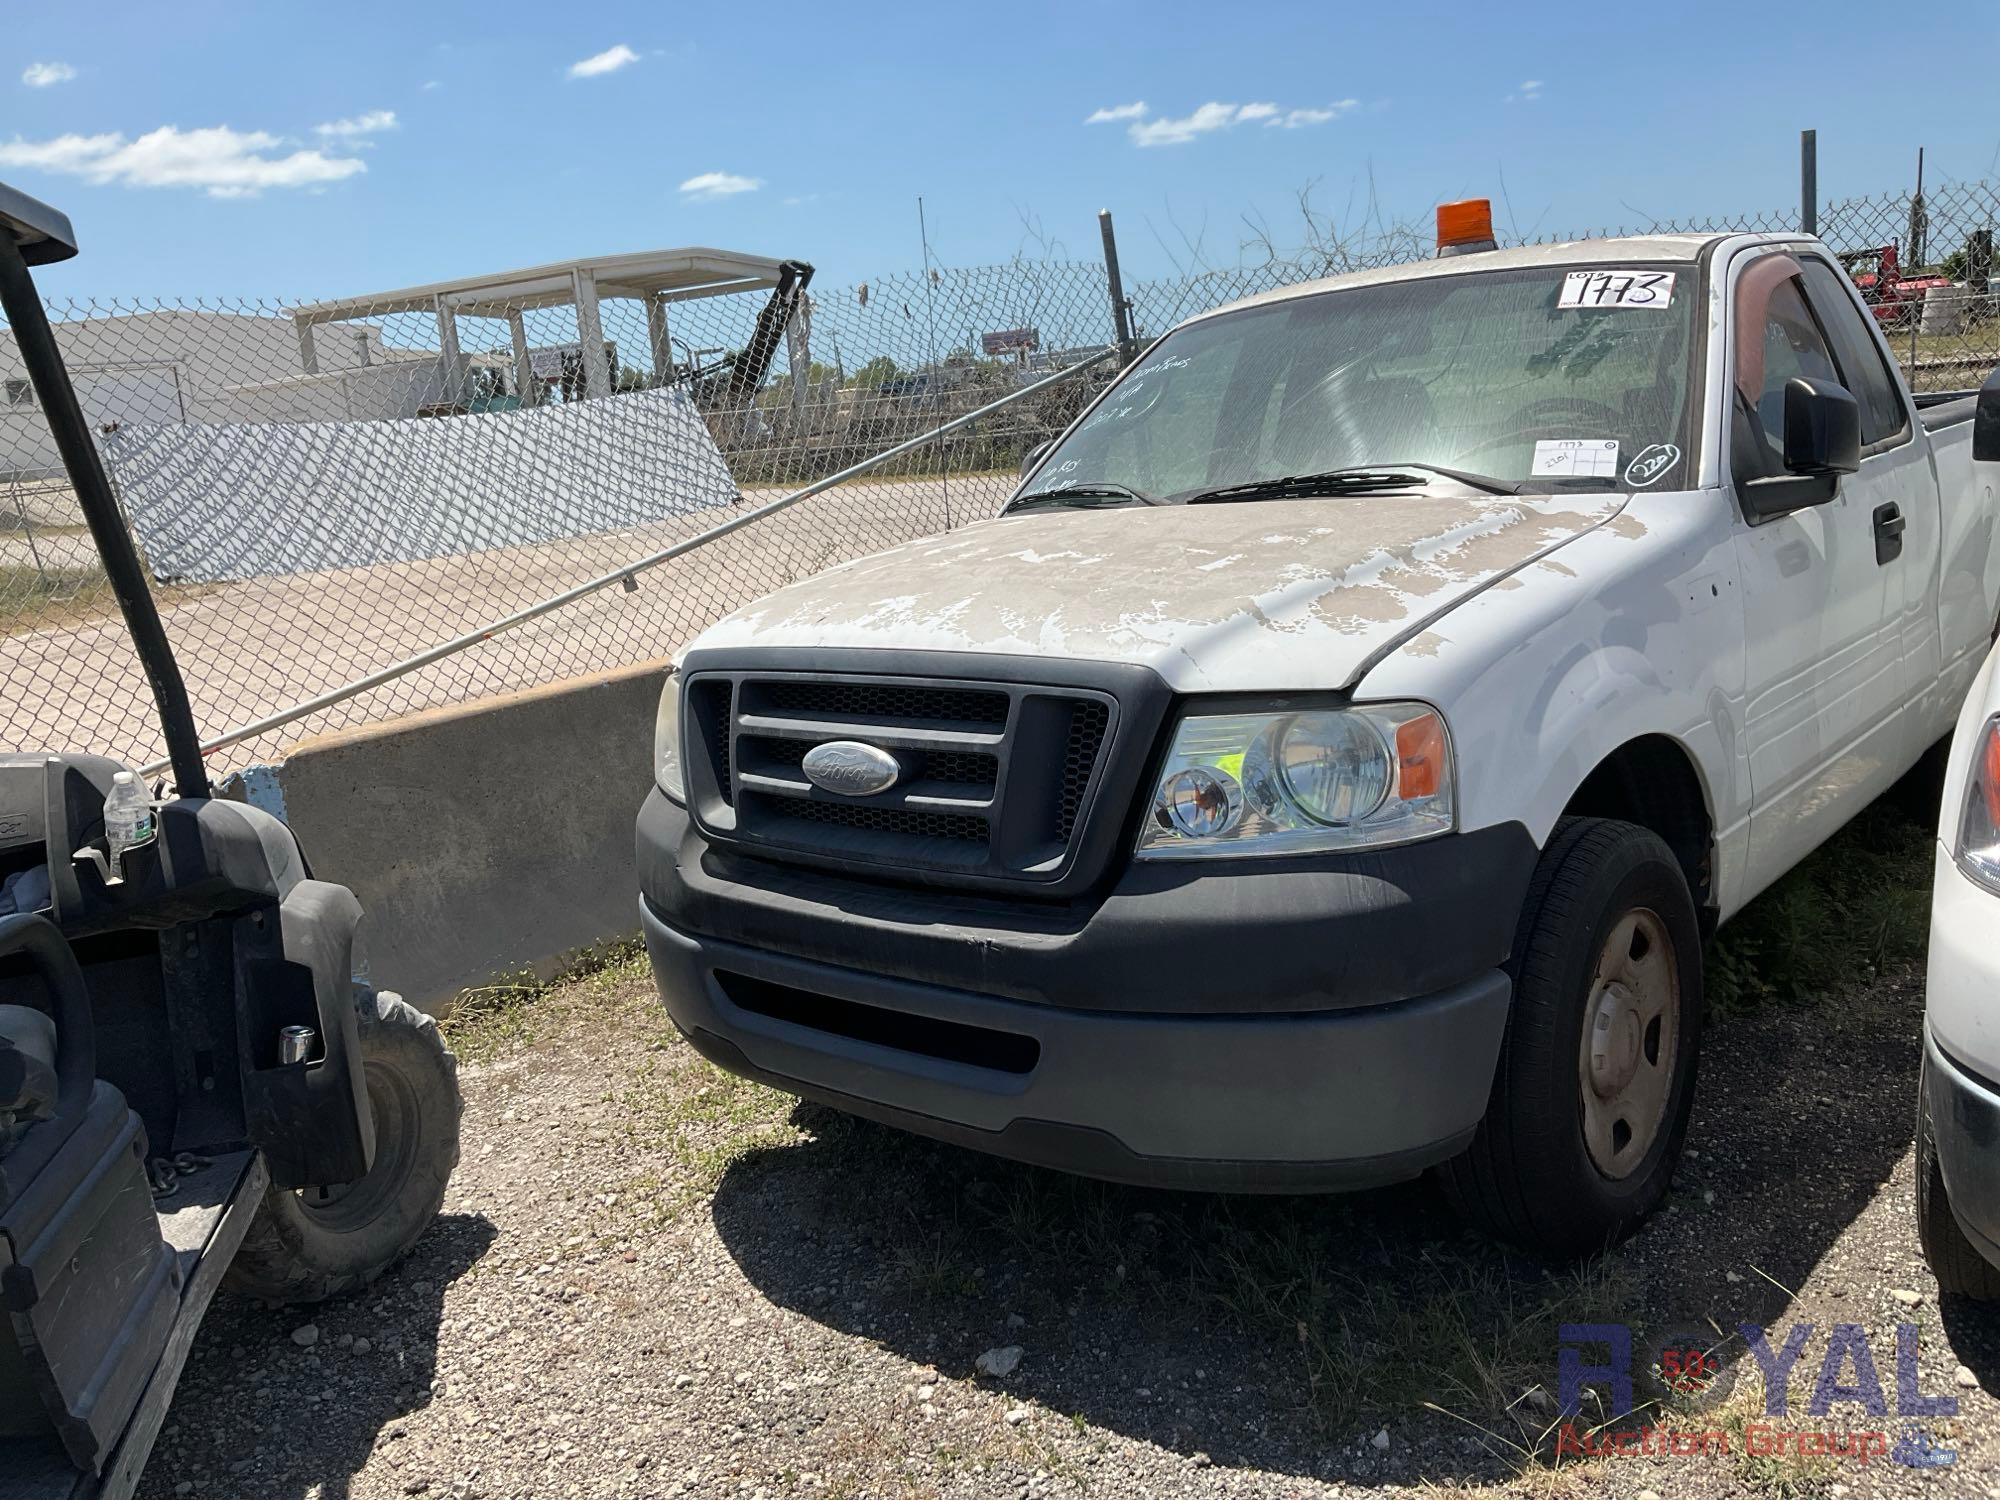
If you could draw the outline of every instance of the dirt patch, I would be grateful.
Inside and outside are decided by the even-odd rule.
[[[1341,1198],[1236,1199],[1127,1190],[1010,1165],[847,1118],[717,1073],[670,1032],[639,960],[467,1017],[465,1157],[437,1231],[369,1291],[306,1314],[221,1300],[202,1334],[142,1493],[149,1497],[475,1495],[1311,1495],[1429,1493],[1779,1497],[2000,1494],[2000,1319],[1939,1300],[1915,1244],[1910,1199],[1922,970],[1899,942],[1881,941],[1881,967],[1827,988],[1788,979],[1746,1010],[1739,973],[1709,1034],[1689,1153],[1666,1209],[1619,1251],[1581,1266],[1549,1266],[1468,1237],[1423,1183]],[[1558,1452],[1562,1325],[1627,1324],[1645,1363],[1652,1344],[1715,1349],[1724,1378],[1699,1401],[1677,1396],[1607,1430],[1632,1433],[1663,1420],[1695,1451],[1680,1456],[1582,1457]],[[1778,1432],[1911,1434],[1956,1458],[1949,1470],[1823,1454]],[[1870,1350],[1887,1411],[1837,1399],[1823,1420],[1805,1412],[1835,1339]],[[1773,1350],[1811,1324],[1790,1381],[1791,1415],[1766,1418],[1759,1368],[1737,1328],[1768,1327]],[[1899,1415],[1898,1325],[1908,1325],[1916,1395],[1957,1400],[1956,1415]],[[1610,1391],[1587,1392],[1580,1431],[1595,1432]],[[1833,1384],[1868,1387],[1846,1356]],[[319,1330],[310,1349],[290,1338],[308,1320]]]

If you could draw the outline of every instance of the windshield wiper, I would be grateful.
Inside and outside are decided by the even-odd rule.
[[[1421,486],[1430,475],[1440,476],[1490,494],[1519,494],[1519,486],[1493,477],[1426,463],[1400,463],[1387,465],[1357,467],[1252,481],[1199,492],[1189,497],[1186,504],[1215,503],[1274,498],[1331,496],[1387,492]],[[1421,473],[1407,473],[1402,470],[1417,470]]]
[[[1028,509],[1076,506],[1080,508],[1107,508],[1111,506],[1134,503],[1151,506],[1161,504],[1159,499],[1131,487],[1113,482],[1101,481],[1035,491],[1015,498],[1004,507],[1001,514],[1005,515]]]

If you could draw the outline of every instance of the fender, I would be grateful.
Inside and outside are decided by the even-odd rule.
[[[1357,699],[1415,698],[1434,703],[1446,717],[1458,750],[1459,820],[1464,829],[1517,819],[1543,844],[1588,774],[1622,746],[1642,737],[1661,736],[1686,752],[1706,800],[1716,842],[1716,897],[1728,914],[1747,836],[1750,787],[1739,741],[1743,694],[1743,611],[1725,493],[1714,489],[1637,495],[1620,517],[1471,598],[1379,663],[1356,688]],[[1482,754],[1482,747],[1505,745],[1505,755]]]

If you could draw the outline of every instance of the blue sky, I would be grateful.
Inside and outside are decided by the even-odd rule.
[[[1965,6],[1928,31],[1906,15],[1886,46],[1880,5],[1613,7],[1117,3],[888,6],[509,5],[444,3],[10,5],[0,79],[0,178],[68,210],[86,254],[43,278],[51,295],[326,297],[589,254],[693,243],[806,258],[830,286],[919,266],[916,199],[923,195],[936,259],[959,266],[1005,260],[1022,246],[1024,217],[1074,257],[1096,254],[1096,210],[1114,209],[1129,274],[1164,273],[1198,234],[1211,261],[1234,262],[1250,214],[1286,239],[1305,183],[1322,210],[1359,209],[1370,175],[1389,214],[1423,221],[1436,200],[1506,191],[1519,229],[1548,232],[1795,203],[1798,129],[1819,129],[1822,191],[1829,197],[1908,186],[1920,144],[1932,176],[1986,177],[2000,156],[1991,67],[2000,50],[2000,6]]]

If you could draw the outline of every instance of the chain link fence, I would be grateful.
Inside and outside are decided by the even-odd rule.
[[[1109,308],[1099,265],[1042,264],[906,276],[800,298],[764,371],[744,371],[774,293],[765,287],[670,304],[665,322],[638,297],[601,297],[602,370],[585,366],[576,307],[479,303],[476,314],[365,308],[313,327],[308,357],[292,305],[49,304],[58,340],[150,575],[205,739],[225,738],[610,574],[1103,353]],[[1010,489],[1025,451],[1059,431],[1081,406],[1098,363],[812,498],[682,556],[221,750],[218,770],[272,757],[297,737],[665,656],[727,609],[838,562],[992,513]],[[141,765],[163,755],[151,699],[11,338],[0,332],[0,655],[7,747],[86,747]]]
[[[297,737],[666,656],[727,609],[841,561],[994,514],[1028,449],[1057,433],[1108,378],[1111,322],[1105,267],[1090,262],[1024,261],[976,270],[932,269],[835,290],[770,276],[753,286],[665,297],[605,284],[587,309],[568,294],[468,296],[442,309],[403,298],[330,304],[50,304],[50,317],[156,589],[205,739],[224,739],[218,770],[275,757]],[[0,329],[0,745],[93,749],[141,765],[162,755],[151,700],[9,335]],[[2000,191],[1982,182],[1824,204],[1818,229],[1861,288],[1919,391],[1975,386],[2000,359],[1992,244]],[[1430,255],[1429,234],[1393,229],[1261,261],[1123,284],[1142,339],[1215,305],[1266,289]],[[826,490],[650,568],[640,562],[977,411],[979,417]],[[1796,210],[1596,232],[1796,231]]]

